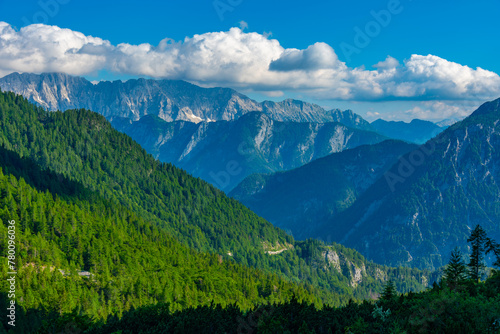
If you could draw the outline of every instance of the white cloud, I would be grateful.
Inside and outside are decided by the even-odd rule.
[[[382,112],[367,111],[365,114],[366,118],[371,121],[381,118],[389,121],[393,120],[409,122],[414,119],[428,120],[433,122],[437,122],[446,119],[462,119],[468,116],[481,105],[485,101],[476,101],[469,100],[465,101],[414,101],[411,103],[405,102],[397,103],[397,107],[392,106],[387,110],[381,107]],[[383,106],[388,107],[386,103]]]
[[[281,97],[285,95],[283,91],[267,91],[262,93],[265,94],[263,95],[270,97]]]
[[[257,33],[244,33],[238,28],[233,28],[229,31],[208,33],[187,38],[182,42],[173,42],[169,39],[161,41],[157,47],[146,44],[139,45],[119,44],[109,57],[109,67],[114,72],[155,77],[183,79],[206,84],[219,84],[239,86],[240,87],[257,85],[267,82],[277,87],[279,83],[267,69],[271,61],[279,57],[284,50],[277,40],[270,40]]]
[[[372,66],[378,70],[387,71],[388,71],[397,69],[400,65],[399,61],[396,59],[390,56],[387,56],[386,60],[379,62],[376,64]]]
[[[474,69],[433,55],[413,55],[402,63],[389,56],[384,60],[374,65],[375,70],[367,70],[363,67],[350,68],[340,60],[332,47],[324,43],[316,43],[303,50],[283,48],[278,41],[267,34],[247,33],[236,27],[224,32],[212,32],[187,37],[182,41],[176,41],[166,38],[156,46],[148,44],[133,45],[125,43],[113,45],[108,41],[58,27],[39,24],[28,26],[17,31],[6,23],[0,22],[0,76],[13,72],[63,72],[75,75],[83,75],[105,70],[128,75],[187,80],[205,86],[226,86],[271,94],[278,92],[299,92],[315,99],[362,101],[379,101],[402,100],[425,101],[452,100],[485,100],[500,96],[500,78],[498,74],[479,68]],[[438,112],[436,108],[423,108],[413,113]]]
[[[401,114],[394,115],[394,118],[410,120],[415,119],[423,119],[435,121],[452,118],[463,118],[471,114],[471,112],[479,107],[478,103],[471,102],[461,103],[452,103],[440,101],[425,101],[410,109],[405,111]]]
[[[377,119],[380,118],[380,113],[378,112],[369,111],[367,112],[366,113],[367,118],[373,119]]]
[[[430,99],[434,98],[445,99],[461,99],[466,98],[479,99],[495,97],[500,93],[500,78],[498,74],[480,68],[474,69],[457,63],[451,62],[436,56],[432,55],[423,56],[419,55],[412,55],[410,59],[405,62],[405,69],[402,73],[402,80],[408,88],[405,94],[411,97],[416,96],[426,97]]]
[[[327,43],[316,43],[304,50],[292,49],[286,49],[279,58],[271,62],[269,68],[272,71],[311,71],[323,69],[336,69],[345,70],[345,64],[339,61],[339,60],[333,49]]]
[[[104,67],[107,59],[106,54],[95,54],[80,52],[83,47],[91,48],[95,46],[110,47],[110,43],[101,39],[83,35],[82,33],[56,27],[39,24],[31,25],[16,31],[8,24],[0,21],[0,74],[8,74],[15,71],[22,72],[62,72],[75,75],[81,75],[91,73]]]

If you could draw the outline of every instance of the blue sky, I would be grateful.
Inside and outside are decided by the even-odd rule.
[[[369,119],[382,118],[394,119],[463,117],[482,101],[500,96],[499,80],[490,74],[500,74],[499,52],[500,48],[500,1],[461,1],[393,0],[375,1],[263,1],[259,0],[155,1],[84,1],[76,0],[0,1],[0,21],[6,22],[16,32],[34,22],[55,26],[99,38],[106,42],[94,54],[107,58],[91,68],[72,63],[59,69],[44,59],[38,67],[4,61],[0,74],[13,70],[34,72],[56,70],[84,76],[92,80],[145,77],[184,79],[205,86],[226,86],[234,88],[259,100],[292,97],[314,102],[326,107],[350,108]],[[164,53],[179,53],[188,63],[164,54],[160,57],[143,54],[141,50],[126,51],[121,47],[118,61],[116,48],[120,43],[135,46],[145,43],[155,48],[167,37],[175,43],[197,34],[205,37],[200,42],[162,49]],[[219,51],[202,54],[195,47],[205,50],[222,38],[223,48],[241,50],[242,46],[250,45],[249,51],[268,61],[256,65],[257,60]],[[203,64],[216,68],[248,66],[248,70],[235,75],[216,71],[201,71]],[[153,63],[146,70],[140,62],[155,62],[169,63],[169,69]],[[260,67],[273,70],[258,77]],[[492,73],[475,72],[477,66]],[[222,36],[205,35],[224,31]],[[232,27],[240,27],[240,31],[229,32]],[[398,68],[397,73],[388,75],[393,68]],[[186,70],[193,62],[199,65]],[[89,52],[87,46],[78,53]],[[372,66],[385,60],[376,69]],[[382,76],[380,68],[388,69]],[[210,61],[210,56],[219,58]],[[46,28],[44,34],[50,34]]]

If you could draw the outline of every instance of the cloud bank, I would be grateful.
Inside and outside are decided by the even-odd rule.
[[[283,48],[278,41],[267,34],[247,33],[236,27],[224,32],[213,32],[187,37],[181,42],[166,38],[156,46],[148,44],[133,45],[125,43],[113,45],[108,41],[59,27],[36,24],[25,27],[17,31],[7,23],[0,21],[0,76],[15,72],[62,72],[74,75],[94,74],[101,70],[105,70],[120,74],[158,78],[181,79],[207,86],[225,86],[248,89],[272,95],[280,91],[301,92],[317,99],[364,101],[374,101],[409,100],[413,101],[464,100],[485,100],[500,96],[500,78],[498,74],[481,68],[474,69],[433,55],[413,55],[401,62],[389,56],[373,66],[374,70],[348,67],[345,62],[341,61],[332,47],[324,43],[316,43],[303,50]]]

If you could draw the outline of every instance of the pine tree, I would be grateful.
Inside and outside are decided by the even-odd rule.
[[[301,334],[305,334],[314,333],[314,332],[310,330],[305,320],[304,320],[300,328],[299,329],[298,333]]]
[[[496,258],[496,260],[493,264],[493,266],[500,268],[500,244],[498,244],[495,240],[488,238],[487,242],[486,243],[486,253],[488,253],[493,252]]]
[[[462,283],[467,279],[467,267],[464,262],[462,256],[461,252],[456,248],[452,251],[450,260],[444,272],[443,280],[453,291]]]
[[[469,278],[475,281],[479,282],[483,275],[485,266],[484,261],[484,256],[486,249],[486,243],[488,239],[486,233],[479,224],[471,233],[471,235],[466,242],[471,242],[472,252],[470,257],[470,261],[468,265],[469,269]]]
[[[394,299],[397,295],[397,291],[394,282],[391,280],[389,280],[384,288],[384,290],[381,296],[381,298],[382,300],[387,301]]]

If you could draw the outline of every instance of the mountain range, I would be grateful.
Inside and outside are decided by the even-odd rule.
[[[135,121],[147,115],[155,115],[166,121],[184,120],[190,122],[229,120],[236,119],[249,112],[259,111],[278,121],[309,122],[330,122],[339,121],[345,117],[354,124],[367,125],[349,112],[343,112],[336,109],[328,111],[317,105],[296,100],[288,99],[280,102],[266,101],[259,103],[232,89],[226,88],[203,88],[184,81],[172,80],[133,79],[124,82],[120,81],[104,81],[93,83],[83,78],[60,73],[26,74],[13,73],[0,79],[0,89],[17,93],[51,111],[82,108],[97,112],[107,118],[122,117]]]
[[[85,108],[96,111],[110,120],[115,128],[129,135],[160,161],[171,163],[208,182],[228,192],[247,176],[256,173],[269,173],[296,168],[320,157],[364,144],[374,144],[388,138],[395,138],[411,142],[423,142],[440,132],[441,128],[430,122],[415,120],[411,123],[378,121],[371,124],[350,110],[326,110],[317,105],[290,99],[279,102],[266,101],[259,103],[231,89],[221,88],[203,88],[183,81],[139,79],[135,80],[91,83],[84,78],[55,73],[34,74],[14,73],[0,79],[0,89],[12,91],[49,110],[62,110],[74,108]]]
[[[422,268],[439,268],[445,264],[452,249],[457,246],[466,251],[466,240],[471,230],[479,223],[495,238],[500,237],[500,164],[500,157],[497,149],[500,144],[500,99],[485,104],[464,120],[453,125],[423,145],[404,144],[397,141],[386,141],[375,145],[359,147],[319,159],[294,170],[266,175],[256,174],[249,176],[229,194],[277,225],[290,231],[298,238],[319,238],[326,241],[334,241],[353,247],[373,261],[390,265],[404,265]]]
[[[332,153],[362,145],[379,143],[388,137],[361,129],[373,129],[404,140],[421,142],[443,129],[431,123],[415,120],[410,123],[377,121],[370,124],[350,111],[325,111],[318,106],[294,100],[258,103],[232,90],[219,88],[207,89],[178,81],[140,79],[123,82],[104,82],[93,84],[81,78],[55,74],[13,74],[0,79],[2,89],[18,90],[33,101],[51,108],[77,105],[84,108],[88,104],[110,119],[115,127],[129,134],[158,159],[177,165],[228,192],[247,176],[256,173],[271,173],[296,168]],[[452,243],[463,246],[471,225],[487,220],[486,224],[495,232],[498,175],[494,149],[497,138],[496,122],[483,122],[479,114],[495,119],[496,110],[493,102],[482,107],[468,118],[453,125],[402,159],[408,161],[424,156],[424,161],[398,167],[397,163],[375,182],[373,176],[379,175],[401,151],[397,148],[387,161],[385,153],[380,152],[381,164],[369,177],[366,173],[366,190],[354,184],[338,186],[339,194],[318,202],[316,197],[298,196],[297,208],[314,208],[311,217],[290,208],[282,217],[267,217],[301,237],[310,236],[344,243],[359,250],[370,259],[389,265],[408,265],[423,268],[436,268],[444,264]],[[260,196],[272,188],[263,188],[258,195],[254,184],[274,180],[261,175],[241,185],[233,195],[250,204],[252,195]],[[353,182],[337,163],[338,177],[344,177],[346,183]],[[271,117],[291,120],[295,122],[282,122]],[[340,120],[356,128],[333,122]],[[433,148],[432,153],[426,154],[428,145]],[[444,237],[449,238],[450,243],[439,240]],[[310,122],[320,117],[322,122]],[[160,110],[166,104],[172,107]],[[186,110],[184,114],[172,111]],[[405,167],[413,173],[404,173]],[[388,237],[383,231],[392,231]],[[365,167],[360,162],[359,171]],[[42,153],[38,158],[47,159]],[[244,193],[249,189],[255,193]]]
[[[50,315],[74,312],[102,319],[147,305],[162,304],[171,312],[192,309],[215,302],[227,306],[230,299],[242,310],[252,310],[257,304],[298,300],[318,306],[347,304],[349,299],[378,298],[386,281],[394,280],[399,291],[420,290],[437,277],[428,270],[443,266],[455,245],[465,250],[471,229],[480,223],[494,240],[500,238],[500,155],[500,99],[484,104],[467,119],[454,124],[421,146],[388,138],[366,129],[373,127],[350,111],[331,113],[331,122],[312,122],[313,107],[302,122],[277,121],[263,111],[247,111],[227,120],[208,121],[164,120],[157,114],[142,114],[113,115],[103,116],[85,109],[49,112],[17,94],[0,92],[0,229],[6,234],[8,220],[17,221],[19,298],[32,320],[24,322],[34,328]],[[314,237],[318,239],[297,240],[214,187],[175,166],[155,159],[162,156],[179,165],[183,159],[195,170],[201,164],[220,179],[227,174],[237,182],[245,176],[244,169],[268,172],[293,168],[279,173],[249,175],[230,195],[302,238]],[[79,94],[41,83],[45,98],[54,97],[54,103],[71,102]],[[42,96],[26,82],[23,89],[34,99]],[[300,101],[284,100],[282,106],[304,108]],[[119,132],[115,128],[131,133],[137,140]],[[337,122],[340,118],[352,127]],[[0,247],[8,247],[5,238]]]
[[[295,168],[332,153],[366,144],[374,144],[387,139],[377,133],[347,127],[340,123],[309,123],[275,121],[265,114],[258,112],[250,112],[233,121],[206,122],[196,123],[180,121],[174,122],[166,122],[153,115],[146,116],[135,122],[122,118],[112,118],[112,125],[120,131],[127,134],[158,159],[184,169],[194,176],[199,177],[226,191],[230,191],[247,176],[254,173],[270,173]]]

